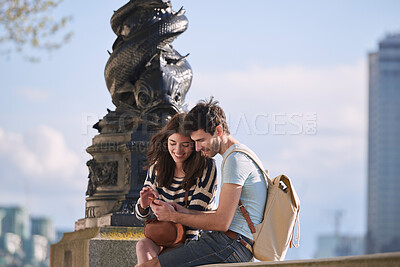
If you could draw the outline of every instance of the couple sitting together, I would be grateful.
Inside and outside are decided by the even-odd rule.
[[[263,173],[251,159],[246,154],[239,152],[231,152],[237,148],[252,151],[230,135],[224,112],[218,104],[212,99],[208,102],[199,102],[188,114],[176,114],[160,132],[154,135],[150,143],[148,155],[148,173],[136,207],[136,216],[142,220],[147,220],[155,215],[159,221],[172,221],[186,226],[186,240],[183,244],[172,249],[159,246],[148,238],[141,239],[136,246],[138,265],[143,266],[195,266],[218,263],[250,262],[253,258],[252,252],[253,238],[249,225],[239,208],[239,200],[246,209],[254,225],[261,223],[267,196],[266,183]],[[216,167],[213,158],[216,154],[220,154],[224,161],[221,171],[221,186],[218,209],[212,210],[216,189]],[[186,197],[188,202],[184,208]]]

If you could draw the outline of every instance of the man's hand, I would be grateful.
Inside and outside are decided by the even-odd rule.
[[[190,210],[182,206],[177,203],[173,202],[174,203],[168,203],[173,206],[177,212],[181,213],[185,213],[187,214],[191,213]]]
[[[151,200],[150,198],[155,198],[155,200],[159,196],[157,192],[153,190],[150,186],[145,186],[140,192],[140,198],[141,206],[143,209],[147,209],[150,206]]]
[[[159,221],[173,221],[173,215],[176,211],[173,205],[170,205],[174,203],[167,203],[163,201],[159,200],[154,200],[150,205],[151,208]]]

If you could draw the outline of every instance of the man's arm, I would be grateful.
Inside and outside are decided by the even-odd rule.
[[[238,205],[241,193],[242,186],[230,183],[226,183],[222,186],[219,200],[219,204],[217,210],[211,211],[194,212],[190,210],[178,212],[170,204],[160,201],[154,202],[158,205],[151,204],[151,208],[158,218],[159,220],[176,222],[196,229],[220,231],[224,232],[227,231],[231,223]]]

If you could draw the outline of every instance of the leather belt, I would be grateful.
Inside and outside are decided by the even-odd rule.
[[[224,232],[224,234],[233,239],[238,241],[239,242],[245,247],[253,254],[253,247],[254,241],[246,237],[242,236],[242,235],[230,230]]]

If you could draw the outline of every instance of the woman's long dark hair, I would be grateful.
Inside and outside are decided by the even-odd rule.
[[[147,155],[148,163],[145,169],[147,169],[154,164],[154,171],[159,186],[168,188],[172,183],[175,171],[175,163],[168,150],[168,139],[172,134],[177,133],[187,136],[190,136],[184,129],[184,120],[185,114],[179,113],[172,117],[170,121],[157,133],[151,139]],[[189,190],[195,183],[197,178],[202,176],[203,172],[207,166],[207,161],[205,156],[202,156],[200,151],[196,152],[193,142],[193,150],[189,158],[184,161],[183,166],[183,170],[185,173],[185,177],[182,183],[182,185],[185,190]]]

